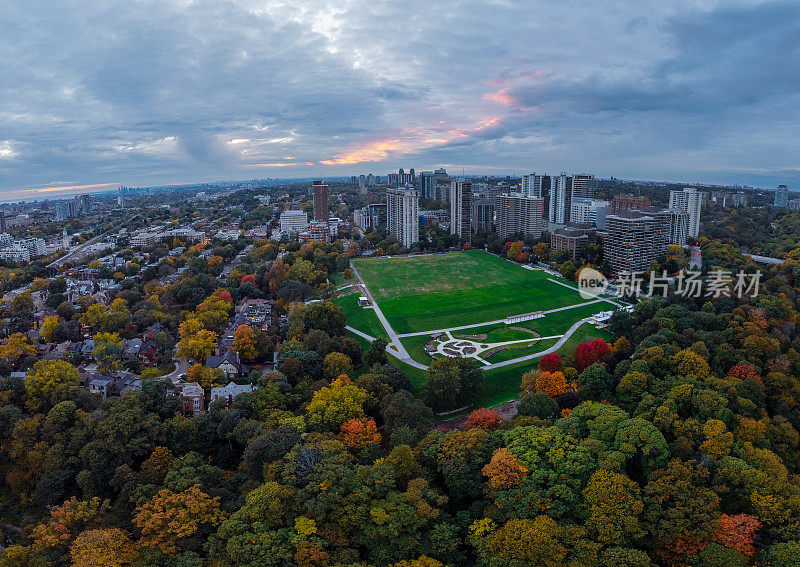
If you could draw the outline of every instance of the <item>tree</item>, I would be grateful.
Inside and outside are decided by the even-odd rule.
[[[489,463],[483,467],[482,472],[484,476],[488,477],[489,486],[494,489],[506,489],[511,488],[520,484],[529,471],[528,469],[521,465],[517,456],[506,448],[504,447],[495,450]]]
[[[719,519],[719,524],[713,540],[728,548],[733,549],[744,555],[752,558],[755,554],[755,542],[758,532],[761,527],[761,522],[754,516],[746,514],[740,514],[734,515],[722,514]]]
[[[310,403],[306,407],[308,425],[318,430],[339,431],[343,423],[351,419],[363,417],[364,413],[363,405],[369,394],[364,390],[354,385],[347,376],[341,376],[333,381],[330,386],[326,386],[315,392]]]
[[[188,368],[187,373],[187,381],[197,383],[205,389],[211,388],[218,380],[219,376],[216,370],[202,365],[201,363],[196,363]]]
[[[553,419],[559,415],[559,407],[556,401],[543,392],[536,392],[523,395],[517,406],[517,415],[535,417],[542,419]]]
[[[423,397],[427,405],[435,411],[447,411],[470,405],[474,400],[482,380],[482,374],[473,361],[466,359],[447,358],[435,359],[428,368],[428,378],[422,388]]]
[[[639,519],[644,509],[638,485],[624,475],[599,469],[591,477],[583,493],[590,515],[586,525],[589,531],[603,544],[625,546],[644,536]]]
[[[177,493],[167,489],[161,490],[142,506],[137,509],[132,522],[141,530],[142,536],[140,545],[158,547],[165,555],[174,556],[181,550],[184,540],[218,526],[225,520],[225,514],[221,511],[218,497],[211,497],[201,490],[199,484]]]
[[[382,338],[376,338],[370,345],[364,354],[363,358],[366,366],[370,368],[376,364],[381,365],[386,364],[386,348],[388,344],[386,340]]]
[[[539,360],[538,369],[542,372],[563,372],[564,368],[563,361],[560,355],[554,352],[545,355]]]
[[[611,353],[611,346],[605,341],[601,339],[595,339],[590,342],[581,342],[576,349],[575,358],[575,365],[578,370],[582,371],[594,363],[601,361]]]
[[[80,383],[80,373],[73,365],[61,360],[43,360],[34,364],[33,368],[27,373],[25,384],[27,399],[26,403],[29,409],[35,410],[41,407],[43,399],[50,398],[59,389],[63,387],[77,387]]]
[[[340,431],[340,438],[347,448],[353,450],[361,450],[370,445],[378,445],[381,441],[381,436],[377,429],[374,419],[363,417],[351,419],[342,424]]]
[[[258,354],[257,343],[255,333],[252,327],[245,324],[237,326],[234,336],[234,340],[232,348],[243,360],[252,361]]]
[[[486,408],[481,408],[471,412],[467,420],[464,425],[464,429],[481,428],[489,430],[497,429],[502,424],[503,419],[497,411]]]
[[[676,371],[680,376],[685,376],[692,375],[700,379],[708,377],[710,370],[708,363],[698,354],[688,349],[684,349],[675,354],[672,361]]]
[[[605,365],[596,361],[591,365],[582,371],[577,380],[579,397],[583,400],[591,400],[600,401],[610,399],[612,396],[613,384],[614,380],[612,375],[607,371]]]
[[[36,354],[36,349],[27,337],[20,333],[14,333],[9,336],[4,344],[0,344],[0,357],[7,359],[15,367],[20,360],[27,356],[32,356]]]
[[[70,547],[70,553],[73,565],[83,567],[120,567],[131,564],[138,558],[138,551],[134,543],[126,533],[117,528],[108,528],[106,529],[92,529],[84,531],[78,536]]]
[[[108,373],[119,368],[120,363],[119,356],[123,349],[123,343],[118,333],[100,332],[94,335],[93,339],[95,346],[92,353],[99,363],[99,368],[102,373]]]
[[[342,375],[351,375],[353,368],[350,358],[345,354],[337,352],[331,352],[325,356],[323,363],[323,369],[325,377],[329,380],[333,380]]]
[[[43,318],[40,328],[40,334],[46,342],[53,342],[55,331],[61,321],[58,315],[48,315]]]
[[[535,391],[544,393],[552,398],[560,395],[572,390],[563,373],[559,371],[553,372],[545,372],[533,373],[533,386]],[[523,378],[523,383],[529,386],[530,378],[526,374]]]
[[[109,513],[111,508],[110,501],[95,497],[87,501],[82,501],[73,496],[70,500],[65,501],[62,505],[53,507],[50,511],[50,515],[45,522],[41,523],[34,528],[32,535],[35,545],[39,547],[49,547],[66,546],[77,537],[82,530],[97,526],[105,515]]]
[[[193,334],[184,337],[183,334],[178,346],[177,355],[184,360],[204,361],[207,357],[211,355],[216,347],[217,333],[204,329],[202,329]]]

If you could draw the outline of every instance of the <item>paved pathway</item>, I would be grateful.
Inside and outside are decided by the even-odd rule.
[[[483,368],[483,370],[489,370],[530,360],[534,360],[543,356],[557,351],[577,330],[582,324],[590,321],[593,317],[587,317],[573,324],[570,328],[554,345],[543,351],[529,355],[509,360],[491,364]]]
[[[505,317],[501,319],[466,325],[432,330],[400,334],[396,335],[401,338],[416,336],[429,335],[437,333],[444,333],[450,331],[455,331],[497,324],[505,324],[505,320],[509,317]],[[609,302],[610,300],[604,298],[600,298],[581,303],[557,308],[541,312],[545,315],[551,313],[577,308],[601,302]],[[514,315],[509,316],[514,318]]]

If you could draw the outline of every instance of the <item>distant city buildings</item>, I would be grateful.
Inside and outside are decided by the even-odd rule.
[[[371,231],[371,230],[387,226],[387,203],[378,203],[374,204],[370,204],[353,212],[354,224],[359,228],[365,231]]]
[[[451,181],[450,196],[450,233],[460,238],[469,239],[471,232],[472,192],[472,186],[470,182],[460,179]]]
[[[543,226],[543,199],[539,197],[528,197],[520,193],[510,193],[496,196],[496,220],[498,235],[504,239],[513,234],[519,233],[536,238],[541,237]]]
[[[774,193],[774,202],[773,206],[777,208],[784,208],[788,206],[788,187],[785,185],[778,185]]]
[[[413,168],[407,173],[402,168],[396,173],[389,173],[387,176],[387,185],[390,187],[397,187],[404,186],[407,184],[415,184],[415,171]]]
[[[697,238],[699,234],[700,219],[702,202],[702,194],[692,187],[687,187],[682,190],[672,190],[670,194],[669,209],[683,211],[689,214],[688,227],[688,237]]]
[[[419,241],[419,228],[418,193],[415,189],[401,188],[389,188],[387,192],[387,232],[395,237],[400,244],[408,248]]]
[[[551,178],[551,186],[549,203],[548,208],[548,220],[551,224],[562,225],[570,221],[569,216],[571,209],[571,201],[572,179],[563,172],[558,176]]]
[[[652,204],[647,196],[638,196],[619,194],[613,196],[611,203],[611,214],[617,214],[632,209],[639,209],[643,207],[648,207]]]

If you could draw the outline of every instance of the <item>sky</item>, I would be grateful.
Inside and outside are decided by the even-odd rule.
[[[600,177],[746,184],[767,187],[783,183],[800,190],[800,3],[618,0],[541,2],[402,0],[271,1],[255,0],[25,0],[0,3],[0,198],[40,198],[126,186],[185,183],[229,179],[385,174],[400,167],[481,174],[588,172]]]

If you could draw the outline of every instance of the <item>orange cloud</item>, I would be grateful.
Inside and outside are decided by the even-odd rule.
[[[40,188],[29,190],[36,193],[43,192],[74,191],[106,188],[119,187],[120,183],[106,183],[102,184],[78,185],[69,186],[53,187]]]
[[[365,162],[381,161],[394,153],[402,154],[447,144],[453,141],[471,137],[471,133],[497,125],[501,122],[501,117],[492,117],[480,121],[477,125],[470,128],[450,129],[445,131],[437,130],[406,129],[398,136],[391,138],[373,141],[362,147],[320,162],[325,165],[350,165]],[[444,124],[443,120],[438,124]]]

